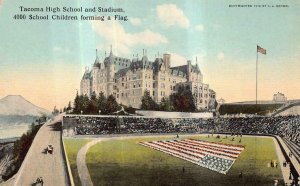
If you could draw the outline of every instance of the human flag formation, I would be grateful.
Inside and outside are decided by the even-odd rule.
[[[191,162],[214,171],[224,174],[226,174],[234,163],[237,158],[244,148],[244,146],[240,145],[232,145],[213,142],[209,142],[200,140],[190,139],[184,139],[182,140],[174,140],[160,141],[140,142],[139,144],[149,147],[156,150],[161,151],[168,154]]]
[[[266,55],[266,49],[263,48],[257,45],[257,52],[259,52],[265,55]]]

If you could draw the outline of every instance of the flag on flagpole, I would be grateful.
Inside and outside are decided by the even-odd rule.
[[[266,49],[263,48],[257,45],[257,52],[261,52],[259,53],[266,55]]]

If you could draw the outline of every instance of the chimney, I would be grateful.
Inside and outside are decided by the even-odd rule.
[[[171,55],[169,54],[163,54],[163,61],[166,67],[166,68],[170,68],[170,59]]]

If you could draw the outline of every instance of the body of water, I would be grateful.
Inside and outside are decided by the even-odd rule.
[[[5,123],[7,124],[0,123],[0,139],[3,139],[16,137],[20,137],[30,129],[31,123]]]
[[[0,139],[3,139],[16,137],[20,137],[30,129],[32,123],[34,123],[38,117],[32,116],[28,116],[8,115],[0,115]]]

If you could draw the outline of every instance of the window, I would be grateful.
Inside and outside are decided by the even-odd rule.
[[[153,83],[153,88],[155,88],[155,83]]]
[[[155,95],[155,91],[153,91],[153,97]]]

